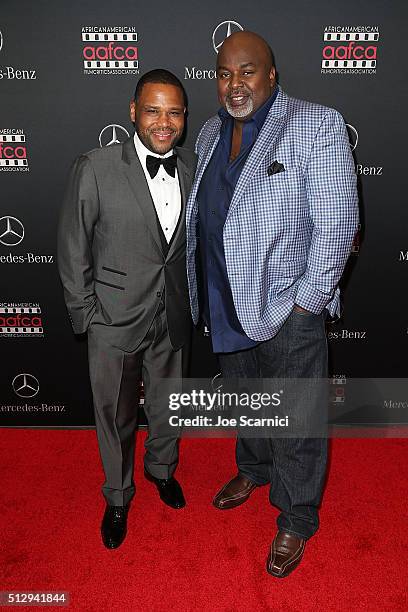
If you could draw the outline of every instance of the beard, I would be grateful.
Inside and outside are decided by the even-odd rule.
[[[254,106],[253,98],[250,94],[247,100],[243,105],[238,106],[234,106],[231,104],[229,96],[226,99],[225,103],[227,112],[234,118],[243,118],[247,116],[252,113]],[[249,95],[245,92],[238,92],[238,96],[240,94],[245,95]]]

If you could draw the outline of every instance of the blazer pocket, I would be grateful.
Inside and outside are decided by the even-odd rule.
[[[106,271],[110,272],[124,276],[127,276],[127,273],[122,271],[111,268],[106,266],[102,266],[102,269]]]
[[[94,278],[94,281],[101,284],[117,289],[121,290],[125,290],[125,288],[121,286],[104,281],[100,280],[101,279]]]
[[[303,173],[301,167],[296,166],[286,168],[282,171],[273,173],[269,175],[267,173],[267,177],[270,183],[279,182],[287,180],[299,180],[303,179]]]

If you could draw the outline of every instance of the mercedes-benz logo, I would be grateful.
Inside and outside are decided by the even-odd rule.
[[[228,21],[224,21],[217,25],[212,35],[212,40],[214,49],[217,54],[219,50],[225,39],[235,32],[239,31],[243,31],[244,29],[238,22],[229,20]]]
[[[211,386],[214,392],[220,391],[223,386],[222,382],[220,382],[220,377],[222,381],[222,372],[218,373],[212,378],[211,382]]]
[[[99,141],[100,147],[109,146],[113,144],[117,144],[122,143],[130,136],[127,130],[123,126],[116,124],[110,124],[103,128],[99,135]]]
[[[34,376],[30,374],[26,373],[22,373],[15,376],[12,382],[12,386],[15,393],[20,397],[25,398],[29,398],[34,397],[38,393],[40,388],[38,379]]]
[[[359,137],[356,128],[350,124],[346,124],[347,129],[349,137],[350,145],[352,152],[356,149],[358,142]]]
[[[1,30],[0,31],[0,51],[2,50],[3,42],[3,36]]]
[[[0,241],[2,245],[9,246],[15,246],[22,242],[24,235],[24,227],[20,220],[12,216],[4,216],[0,218]]]

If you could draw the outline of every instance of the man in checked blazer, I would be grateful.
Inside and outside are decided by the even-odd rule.
[[[190,300],[194,324],[202,317],[209,328],[214,352],[218,353],[223,378],[327,378],[326,314],[337,315],[340,307],[338,283],[348,258],[358,222],[358,206],[354,165],[343,119],[336,110],[288,97],[276,83],[273,53],[264,40],[253,32],[237,32],[227,38],[220,49],[217,61],[217,88],[222,109],[205,123],[197,139],[198,167],[187,207],[187,259]],[[213,502],[218,509],[230,509],[242,504],[258,486],[270,484],[270,501],[282,511],[277,519],[278,531],[272,543],[267,562],[267,571],[275,577],[285,577],[299,564],[307,541],[318,529],[318,510],[326,471],[327,440],[322,437],[252,439],[239,435],[236,448],[238,474],[219,491]],[[312,402],[304,401],[304,418],[315,409]]]
[[[107,504],[101,528],[103,542],[107,548],[117,548],[125,538],[129,504],[136,491],[133,477],[135,436],[138,420],[138,398],[139,380],[143,378],[145,393],[145,409],[149,430],[145,445],[144,465],[146,478],[155,484],[163,502],[175,509],[183,508],[185,502],[181,487],[173,475],[178,463],[178,431],[168,425],[168,397],[157,391],[160,379],[181,377],[185,375],[191,327],[185,256],[186,243],[185,208],[196,164],[194,152],[176,146],[183,133],[185,123],[186,97],[182,84],[176,76],[166,70],[156,69],[145,74],[139,80],[130,107],[130,116],[136,133],[125,142],[94,150],[78,157],[72,167],[60,218],[58,241],[58,263],[68,310],[74,332],[78,334],[87,332],[89,365],[98,441],[106,479],[102,489]]]

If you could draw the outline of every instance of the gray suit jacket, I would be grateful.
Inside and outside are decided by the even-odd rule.
[[[72,167],[60,216],[58,235],[58,266],[64,289],[65,300],[74,332],[85,333],[91,323],[96,332],[109,344],[127,351],[135,350],[144,337],[153,319],[161,298],[165,298],[167,320],[171,343],[174,349],[181,348],[190,334],[191,319],[186,274],[185,251],[185,210],[196,163],[195,153],[176,146],[178,173],[182,199],[181,218],[167,254],[163,252],[153,201],[131,137],[124,143],[93,150],[77,158]]]

